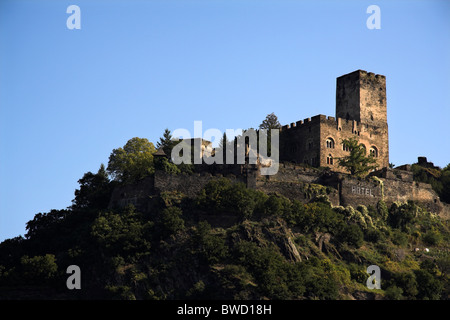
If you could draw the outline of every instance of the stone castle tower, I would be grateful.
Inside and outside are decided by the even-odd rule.
[[[280,134],[280,160],[298,163],[305,163],[316,167],[323,166],[331,167],[335,171],[345,172],[342,168],[338,167],[336,158],[343,157],[349,154],[349,150],[345,150],[341,141],[355,136],[365,148],[367,153],[373,155],[377,160],[379,168],[389,166],[389,154],[386,91],[386,76],[366,72],[361,69],[337,78],[336,97],[336,117],[328,117],[324,115],[318,115],[282,127]]]

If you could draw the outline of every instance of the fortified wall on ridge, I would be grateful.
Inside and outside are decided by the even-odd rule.
[[[351,73],[337,78],[336,97],[336,117],[318,115],[283,126],[280,132],[280,161],[288,161],[296,163],[304,163],[314,167],[329,167],[338,172],[345,172],[343,168],[338,167],[336,158],[343,157],[350,153],[343,145],[341,140],[356,137],[366,150],[366,152],[376,158],[379,168],[388,167],[389,163],[388,129],[387,118],[386,89],[386,78],[382,75],[378,75],[361,70],[357,70]]]
[[[141,211],[150,211],[152,203],[151,199],[162,192],[177,191],[194,198],[209,181],[225,177],[234,182],[242,182],[249,188],[260,190],[268,194],[276,193],[305,202],[311,201],[315,196],[326,195],[334,206],[376,205],[381,199],[386,203],[414,201],[430,211],[445,217],[450,217],[450,206],[441,202],[431,185],[413,181],[413,175],[408,164],[395,169],[389,168],[389,153],[386,90],[386,76],[370,73],[361,69],[337,78],[336,97],[336,117],[318,115],[283,126],[280,130],[280,164],[277,174],[265,176],[261,175],[260,166],[247,163],[240,165],[195,165],[195,173],[188,175],[174,175],[159,171],[135,184],[118,187],[114,191],[110,201],[110,207],[133,204]],[[355,137],[366,150],[366,154],[375,157],[379,170],[370,173],[367,178],[358,178],[347,174],[343,168],[338,166],[336,159],[347,155],[351,152],[343,146],[342,140]],[[419,162],[427,161],[420,157]]]

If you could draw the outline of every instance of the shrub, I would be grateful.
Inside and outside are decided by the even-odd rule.
[[[184,229],[184,221],[182,217],[182,211],[180,208],[172,206],[164,209],[160,215],[159,220],[159,224],[162,229],[163,236],[167,236],[173,234]]]
[[[383,200],[380,200],[377,204],[377,211],[380,218],[384,221],[386,221],[388,217],[389,213],[388,208],[386,204]]]
[[[231,183],[230,179],[222,178],[221,179],[210,181],[203,189],[197,198],[196,203],[199,208],[203,210],[207,210],[213,213],[218,213],[226,211],[237,213],[244,219],[250,218],[256,210],[260,211],[264,211],[265,205],[267,201],[268,197],[264,194],[262,192],[249,189],[242,183]]]
[[[417,213],[418,208],[414,203],[409,201],[410,202],[402,204],[394,203],[392,204],[389,210],[388,223],[390,225],[394,228],[400,228],[407,231],[407,227],[412,221],[415,217]]]
[[[271,299],[288,299],[301,297],[304,291],[303,280],[298,270],[294,269],[294,265],[288,264],[278,251],[271,247],[262,248],[251,242],[242,241],[235,245],[235,254],[238,260],[253,276],[258,284],[258,289],[261,294]]]
[[[418,286],[418,293],[417,297],[420,299],[428,299],[435,300],[440,298],[443,288],[443,284],[437,279],[429,271],[420,269],[414,271],[416,278]]]
[[[372,228],[370,228],[365,232],[364,237],[365,240],[373,243],[377,243],[377,242],[385,240],[386,237],[385,237],[384,233],[379,230]]]
[[[289,213],[291,205],[290,200],[283,196],[275,195],[270,195],[266,202],[265,203],[265,215],[270,216],[285,216],[289,215]]]
[[[243,183],[238,183],[231,185],[223,191],[222,195],[225,208],[229,209],[240,215],[243,219],[247,219],[251,217],[256,205],[254,193],[252,191],[254,190],[247,189]]]
[[[55,277],[58,268],[54,254],[47,254],[43,256],[35,256],[33,257],[23,256],[20,261],[23,272],[24,279],[23,279],[26,283],[41,284],[48,282],[49,279]]]
[[[385,297],[390,300],[402,300],[403,298],[402,293],[403,295],[403,290],[395,285],[390,287],[385,290]]]
[[[429,230],[429,231],[424,234],[423,237],[423,241],[429,245],[437,245],[442,241],[443,237],[438,231]]]
[[[405,247],[408,243],[408,236],[404,233],[398,230],[397,230],[393,232],[392,240],[394,244]]]
[[[304,212],[299,217],[298,225],[302,228],[304,232],[314,232],[318,231],[323,232],[329,232],[335,234],[339,232],[341,224],[343,223],[342,217],[338,214],[330,207],[326,204],[321,202],[312,202],[314,203],[309,203],[304,206]]]
[[[417,283],[415,274],[411,272],[401,272],[403,273],[396,274],[394,277],[395,282],[397,286],[403,290],[403,294],[404,296],[409,298],[413,298],[417,295],[418,291],[418,285]]]
[[[344,242],[356,248],[360,248],[363,243],[364,237],[364,235],[361,229],[358,225],[354,224],[349,224],[351,225],[346,225],[343,227],[338,235],[338,239],[342,242]]]
[[[124,209],[119,213],[106,212],[101,214],[93,223],[91,229],[91,235],[97,242],[100,246],[101,250],[112,253],[130,257],[138,253],[143,254],[147,253],[150,248],[150,244],[148,240],[147,233],[152,226],[151,222],[142,223],[138,218],[138,216],[134,211],[134,207],[131,206]]]
[[[293,200],[290,206],[290,210],[285,210],[283,214],[283,219],[290,225],[296,226],[301,220],[305,213],[305,206],[301,202],[297,200]]]

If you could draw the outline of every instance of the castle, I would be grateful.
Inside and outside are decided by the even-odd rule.
[[[292,199],[308,202],[318,195],[326,195],[334,206],[348,206],[369,205],[376,206],[380,200],[389,205],[395,202],[415,201],[428,210],[444,217],[450,218],[450,205],[441,202],[439,197],[429,184],[415,182],[409,164],[394,169],[389,167],[389,154],[386,97],[386,77],[361,70],[358,70],[337,78],[336,98],[336,117],[320,115],[283,126],[280,130],[280,161],[279,170],[273,175],[261,175],[260,164],[248,164],[231,165],[219,164],[209,165],[201,164],[195,166],[195,172],[189,175],[174,175],[160,170],[133,185],[125,185],[115,188],[110,201],[110,207],[123,206],[133,204],[141,211],[151,211],[153,197],[164,192],[179,192],[189,197],[195,197],[209,181],[224,177],[234,182],[244,183],[248,187],[268,193],[277,193]],[[371,172],[367,178],[352,177],[341,167],[337,166],[336,158],[343,157],[350,153],[342,146],[342,139],[347,139],[355,136],[366,150],[367,154],[371,155],[377,160],[378,170]],[[211,146],[209,141],[202,142],[201,153]],[[187,144],[192,145],[194,140],[188,140]],[[154,156],[166,156],[162,153]],[[331,170],[323,170],[326,166]]]
[[[344,168],[338,166],[335,158],[346,157],[350,152],[343,145],[341,140],[356,137],[369,154],[376,158],[379,168],[388,167],[389,161],[388,130],[386,100],[386,80],[385,76],[372,73],[361,70],[358,70],[337,78],[336,97],[336,117],[327,117],[323,115],[318,115],[283,126],[280,132],[280,162],[285,161],[308,164],[314,167],[330,167],[333,171],[344,172]]]

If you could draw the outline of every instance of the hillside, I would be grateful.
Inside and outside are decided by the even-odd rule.
[[[223,178],[211,181],[194,197],[175,191],[162,192],[151,199],[153,205],[149,210],[139,211],[132,205],[111,209],[109,202],[114,189],[126,183],[110,179],[103,165],[97,173],[87,173],[79,181],[72,207],[38,214],[28,223],[25,238],[19,237],[7,240],[0,244],[0,299],[7,299],[445,299],[449,299],[450,233],[448,222],[412,202],[396,203],[388,206],[381,200],[375,205],[351,207],[333,206],[326,195],[314,196],[306,203],[274,193],[255,190]],[[366,287],[366,267],[377,264],[381,269],[381,290],[371,290]],[[66,268],[71,265],[78,265],[81,271],[81,290],[68,290]],[[190,174],[181,170],[172,174]]]

